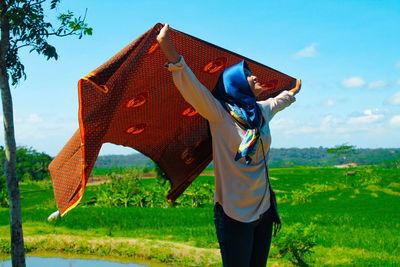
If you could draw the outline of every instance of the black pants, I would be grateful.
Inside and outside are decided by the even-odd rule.
[[[242,267],[265,267],[266,265],[269,252],[271,240],[273,224],[271,214],[271,208],[264,213],[258,220],[250,223],[246,223],[240,222],[229,217],[225,214],[221,205],[217,203],[214,208],[214,220],[217,236],[219,242],[223,264],[224,267],[231,267],[235,266]]]

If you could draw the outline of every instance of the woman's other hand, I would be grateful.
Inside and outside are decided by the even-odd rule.
[[[165,23],[163,27],[160,31],[156,38],[159,45],[161,49],[168,61],[169,62],[174,64],[178,62],[180,58],[179,55],[172,44],[169,39],[169,25]]]
[[[296,86],[292,89],[288,91],[290,91],[294,93],[294,95],[298,93],[300,91],[301,87],[301,79],[297,79],[296,82]]]

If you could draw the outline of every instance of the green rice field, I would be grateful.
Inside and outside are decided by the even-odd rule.
[[[273,239],[268,266],[291,266],[295,265],[290,258],[281,254],[276,244],[280,237],[296,225],[305,229],[311,225],[312,233],[315,243],[311,253],[304,256],[304,261],[311,266],[400,266],[400,170],[368,167],[359,167],[351,169],[351,175],[345,175],[346,169],[327,168],[296,167],[270,169],[271,183],[277,194],[283,227],[277,238]],[[199,208],[155,208],[121,207],[108,208],[82,204],[59,220],[47,222],[47,217],[57,209],[50,182],[21,184],[22,216],[27,252],[65,252],[103,256],[142,257],[163,263],[192,266],[220,266],[218,246],[214,228],[212,204]],[[100,246],[89,250],[84,240],[100,240],[116,245],[121,240],[139,240],[139,244],[131,245],[137,249],[145,249],[139,245],[154,247],[145,255],[129,249],[129,245],[119,245],[108,250]],[[7,208],[0,208],[0,252],[6,257],[9,250],[9,212]],[[82,203],[96,195],[96,185],[87,187]],[[214,184],[214,176],[201,175],[194,183]],[[185,249],[205,253],[203,258],[190,257],[190,253],[181,255]],[[146,184],[156,183],[154,178],[142,181]],[[174,248],[180,251],[178,255],[174,252]],[[64,241],[56,242],[59,236]]]

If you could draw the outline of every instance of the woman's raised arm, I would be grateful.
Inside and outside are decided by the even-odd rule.
[[[295,87],[289,90],[281,92],[278,96],[263,101],[259,101],[263,109],[267,111],[266,116],[266,118],[269,122],[272,118],[277,112],[282,110],[287,107],[292,103],[296,100],[295,99],[294,95],[295,95],[300,91],[301,87],[301,80],[297,79]]]
[[[214,97],[208,89],[204,87],[186,64],[183,58],[179,55],[169,39],[168,33],[169,31],[169,25],[165,24],[158,35],[157,40],[161,49],[169,63],[168,68],[172,73],[174,83],[185,100],[203,117],[208,120],[213,122],[222,121],[224,112],[223,108]]]
[[[165,24],[163,28],[160,31],[160,32],[157,37],[157,40],[161,49],[163,52],[169,63],[173,63],[174,64],[178,62],[180,58],[180,57],[173,45],[171,43],[169,39],[169,25]]]

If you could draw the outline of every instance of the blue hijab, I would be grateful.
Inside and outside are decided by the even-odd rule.
[[[246,134],[239,147],[235,160],[246,157],[246,163],[250,164],[257,147],[260,135],[260,130],[263,125],[264,121],[260,108],[256,102],[256,97],[250,87],[245,73],[245,69],[250,69],[244,60],[239,63],[228,68],[222,73],[212,93],[227,111],[247,130]]]

